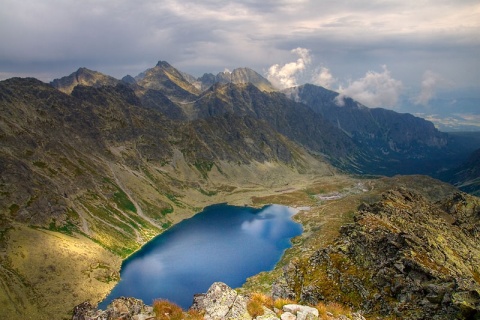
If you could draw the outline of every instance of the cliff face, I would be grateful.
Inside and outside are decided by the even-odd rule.
[[[478,239],[480,232],[480,199],[459,192],[439,202],[435,203],[416,193],[401,188],[383,193],[383,199],[370,205],[362,205],[354,217],[355,221],[341,228],[340,235],[334,244],[317,251],[309,258],[302,260],[294,260],[284,268],[284,275],[274,286],[274,295],[293,298],[313,304],[323,300],[341,302],[372,314],[389,315],[411,319],[476,319],[480,313],[480,246]]]

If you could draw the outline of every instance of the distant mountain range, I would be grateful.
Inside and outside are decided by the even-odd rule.
[[[339,168],[348,172],[385,175],[406,174],[426,174],[437,177],[443,171],[460,165],[476,148],[480,147],[480,138],[470,140],[458,135],[453,136],[439,131],[428,121],[410,114],[401,114],[394,111],[380,108],[369,108],[347,97],[340,97],[338,93],[318,86],[308,84],[288,89],[281,93],[275,90],[269,81],[251,69],[245,68],[236,69],[231,72],[222,72],[216,75],[206,74],[199,78],[180,72],[164,61],[160,61],[155,67],[147,70],[135,77],[128,76],[123,79],[132,87],[144,106],[159,110],[172,120],[188,121],[200,118],[204,119],[227,113],[249,115],[267,122],[278,132],[305,147],[311,152],[321,154]],[[68,92],[72,85],[72,79],[83,79],[86,69],[80,69],[75,73],[62,79],[53,81],[52,85],[62,91]],[[97,73],[96,81],[84,79],[83,83],[95,86],[102,82],[106,85],[112,85],[113,78]]]

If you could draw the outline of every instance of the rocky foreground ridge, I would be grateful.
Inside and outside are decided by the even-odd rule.
[[[371,314],[410,319],[480,319],[480,202],[478,198],[462,193],[456,193],[443,200],[435,203],[417,193],[401,188],[383,193],[383,199],[372,204],[361,205],[354,218],[354,222],[343,226],[335,243],[317,251],[307,259],[292,260],[283,270],[283,277],[274,284],[273,295],[313,304],[323,300],[338,301]]]
[[[264,305],[257,308],[252,306],[256,299],[239,294],[224,283],[216,282],[210,287],[206,293],[195,295],[192,306],[188,312],[184,312],[169,304],[161,307],[145,305],[141,300],[123,297],[116,299],[104,310],[98,310],[89,303],[85,302],[75,307],[72,320],[109,320],[118,319],[131,320],[164,319],[204,319],[208,320],[223,319],[244,319],[273,320],[277,319],[288,320],[302,320],[323,318],[318,309],[313,307],[291,303],[286,300],[282,304],[270,305]],[[341,319],[366,320],[360,313],[352,313],[347,316],[343,315],[336,316],[329,312],[324,312],[325,316],[332,320]]]

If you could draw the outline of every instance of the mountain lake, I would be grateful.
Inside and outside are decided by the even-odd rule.
[[[295,212],[292,208],[279,205],[269,205],[260,209],[219,204],[208,207],[194,216],[179,223],[153,239],[123,262],[121,270],[121,279],[104,301],[99,304],[99,308],[105,309],[112,300],[121,296],[138,298],[151,305],[155,299],[166,299],[179,305],[184,309],[188,309],[192,304],[194,294],[205,293],[213,282],[220,281],[234,288],[242,285],[247,278],[263,271],[271,270],[279,260],[285,250],[291,246],[290,239],[302,233],[302,226],[291,219]]]

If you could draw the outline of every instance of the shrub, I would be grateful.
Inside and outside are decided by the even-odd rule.
[[[316,306],[316,308],[319,312],[319,319],[327,319],[327,308],[325,304],[321,302],[319,302]]]
[[[155,300],[153,306],[156,317],[157,320],[180,320],[184,318],[182,308],[177,305],[167,300]]]
[[[255,318],[264,314],[264,311],[263,306],[261,302],[257,300],[249,300],[247,304],[247,310],[251,317],[254,318]]]
[[[253,300],[260,302],[262,305],[270,309],[273,309],[274,305],[274,302],[272,297],[261,293],[257,293],[257,292],[252,294],[250,299]]]
[[[203,320],[204,318],[204,313],[197,310],[190,310],[186,313],[185,318],[187,320]]]
[[[330,302],[326,304],[322,302],[319,302],[316,306],[316,307],[319,312],[319,318],[322,319],[327,319],[327,312],[330,312],[335,317],[337,317],[341,315],[347,316],[351,315],[351,310],[347,307],[336,302]]]

